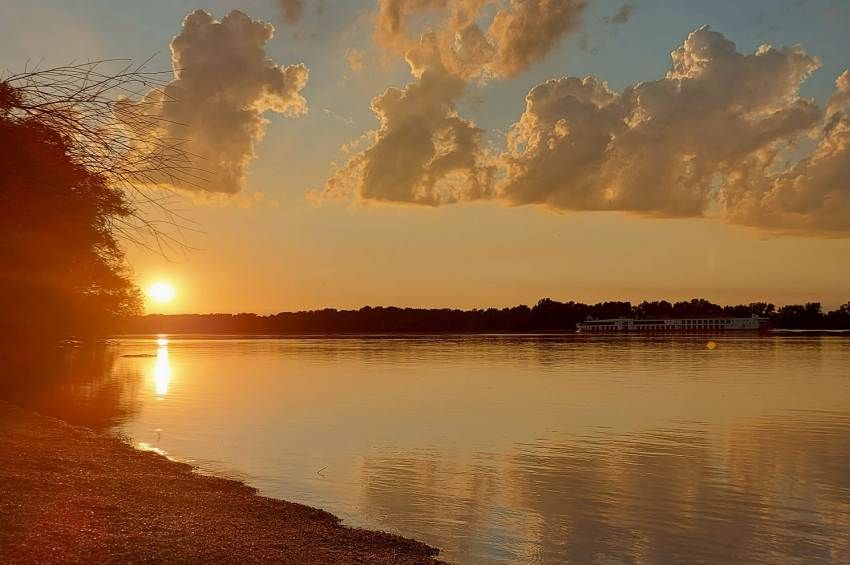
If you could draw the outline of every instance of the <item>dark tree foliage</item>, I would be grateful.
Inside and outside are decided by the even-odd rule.
[[[111,228],[115,219],[130,216],[133,211],[122,192],[108,186],[103,176],[92,173],[72,160],[69,155],[72,141],[38,120],[27,118],[19,119],[10,114],[10,91],[0,89],[0,258],[0,306],[2,325],[0,329],[5,336],[36,337],[63,337],[71,335],[89,335],[102,328],[112,316],[137,313],[139,304],[138,294],[123,269],[123,256]]]
[[[702,299],[678,302],[644,302],[634,306],[628,302],[606,302],[589,305],[575,302],[560,302],[545,298],[531,308],[523,305],[509,308],[464,310],[452,309],[423,309],[388,307],[365,307],[358,310],[340,310],[330,309],[283,313],[267,316],[253,314],[153,315],[133,319],[123,330],[132,333],[168,333],[281,335],[304,334],[458,333],[561,332],[573,332],[578,322],[591,318],[635,317],[640,318],[673,317],[748,317],[754,315],[769,318],[775,328],[802,329],[850,329],[850,302],[824,315],[818,303],[801,306],[784,306],[777,312],[774,305],[761,302],[732,306],[721,306]]]
[[[30,70],[0,79],[0,290],[0,337],[44,341],[70,337],[89,338],[113,329],[116,319],[140,313],[141,299],[127,272],[119,239],[160,250],[180,242],[164,226],[181,228],[180,219],[171,209],[169,196],[154,196],[150,189],[155,180],[195,175],[181,141],[160,137],[159,118],[147,112],[144,104],[124,104],[125,99],[161,85],[161,73],[152,73],[123,61],[102,61],[54,68]]]

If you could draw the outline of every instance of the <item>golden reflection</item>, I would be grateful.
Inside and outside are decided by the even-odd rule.
[[[850,486],[848,433],[850,417],[841,412],[783,412],[735,424],[719,436],[708,428],[664,427],[623,436],[611,435],[600,441],[548,441],[518,445],[513,452],[499,455],[480,453],[468,460],[437,450],[365,456],[362,460],[363,513],[381,527],[394,527],[441,548],[441,557],[458,562],[487,562],[503,559],[513,562],[574,563],[646,563],[671,562],[740,563],[850,563]]]
[[[102,344],[70,345],[59,347],[43,347],[39,344],[6,344],[0,344],[0,400],[78,425],[101,431],[112,428],[135,417],[141,407],[138,394],[143,382],[143,374],[138,366],[123,366],[118,350],[113,347]],[[15,375],[26,375],[25,379],[11,378]]]
[[[168,353],[168,340],[164,338],[157,339],[158,347],[156,359],[153,372],[153,377],[155,388],[155,392],[158,398],[164,397],[168,392],[169,385],[171,380],[171,370]]]

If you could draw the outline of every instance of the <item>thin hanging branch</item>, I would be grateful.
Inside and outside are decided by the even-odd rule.
[[[74,163],[105,180],[110,187],[124,191],[132,208],[127,216],[110,218],[116,235],[122,239],[166,255],[173,251],[187,249],[186,231],[197,231],[197,225],[177,207],[181,199],[171,186],[190,185],[203,189],[209,174],[194,164],[201,158],[186,151],[186,140],[166,136],[167,126],[176,125],[159,115],[158,107],[163,99],[172,101],[164,90],[173,73],[146,70],[150,59],[137,65],[127,60],[111,59],[49,68],[35,68],[0,78],[0,115],[6,118],[32,121],[53,130],[67,142],[69,156]]]

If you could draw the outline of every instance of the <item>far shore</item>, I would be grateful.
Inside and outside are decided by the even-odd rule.
[[[265,562],[308,563],[437,563],[438,550],[417,541],[386,533],[346,527],[332,514],[307,506],[259,496],[254,489],[236,481],[200,475],[187,464],[175,462],[154,453],[139,451],[116,438],[0,403],[0,561],[7,563],[79,562],[102,563],[151,562],[200,562],[233,563]]]
[[[743,336],[759,335],[764,337],[804,335],[805,336],[850,336],[850,329],[802,329],[770,328],[762,331],[753,330],[683,331],[655,332],[606,332],[584,333],[576,330],[526,331],[466,331],[420,332],[405,331],[391,332],[325,332],[279,333],[223,332],[155,331],[145,333],[115,333],[106,338],[100,338],[97,342],[126,339],[146,339],[160,337],[183,339],[362,339],[398,339],[488,337],[600,337],[622,336],[635,337],[666,337]],[[77,340],[71,339],[65,343],[82,343]]]

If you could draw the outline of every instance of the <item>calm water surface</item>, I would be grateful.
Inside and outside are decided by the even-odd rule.
[[[443,558],[463,562],[627,563],[838,563],[850,561],[850,338],[835,336],[799,337],[718,336],[713,351],[702,337],[467,336],[430,338],[188,339],[125,338],[106,348],[74,350],[64,356],[62,373],[23,400],[77,422],[125,433],[137,444],[198,465],[202,470],[245,480],[265,494],[328,509],[352,525],[393,531],[441,547]]]

